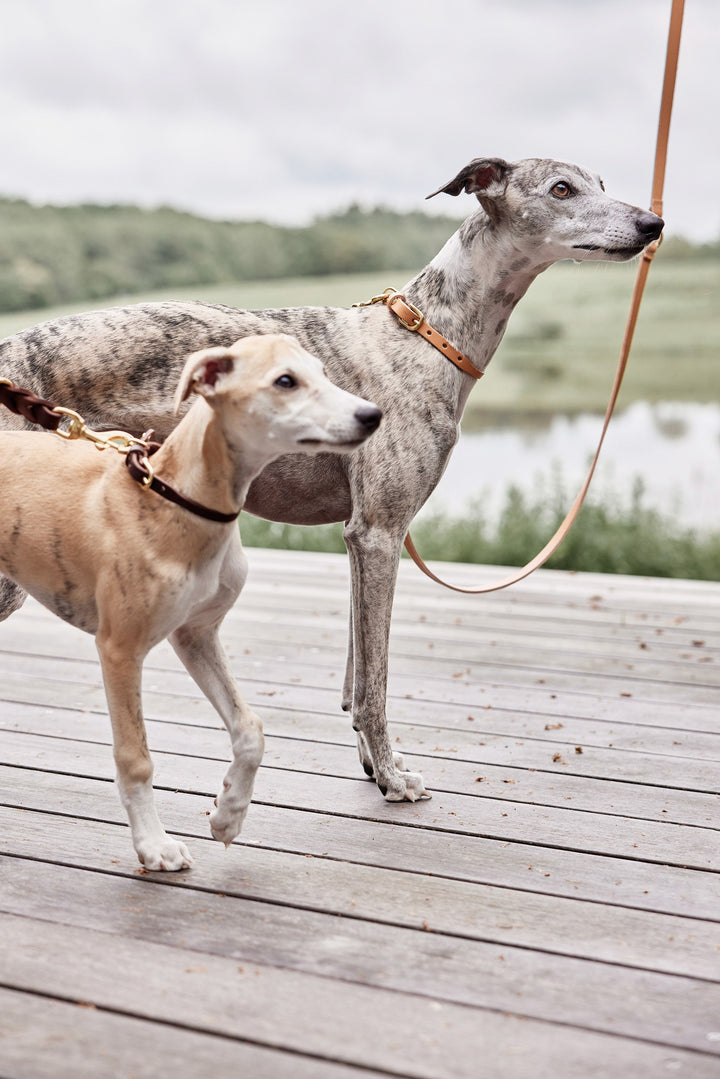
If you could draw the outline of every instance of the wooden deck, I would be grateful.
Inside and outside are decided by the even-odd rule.
[[[435,794],[431,802],[389,806],[359,771],[347,718],[338,708],[345,645],[347,565],[344,557],[251,551],[251,580],[223,635],[245,691],[264,719],[268,746],[242,840],[227,852],[209,839],[207,816],[229,749],[218,720],[165,646],[147,663],[145,703],[161,813],[168,828],[187,838],[196,860],[193,870],[171,876],[139,872],[115,789],[103,690],[92,641],[30,603],[0,628],[0,941],[0,1076],[4,1079],[96,1079],[124,1077],[345,1079],[386,1075],[436,1079],[646,1079],[720,1077],[720,585],[542,572],[506,593],[475,599],[444,592],[403,563],[394,623],[390,709],[392,737]],[[494,579],[497,569],[446,567],[459,580]]]

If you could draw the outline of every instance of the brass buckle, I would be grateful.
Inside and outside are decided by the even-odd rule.
[[[644,249],[642,258],[643,257],[646,261],[651,262],[662,244],[664,240],[664,232],[660,234],[657,240],[653,241]]]
[[[82,417],[76,411],[60,406],[55,406],[53,410],[54,413],[69,420],[68,427],[64,430],[58,427],[54,433],[67,440],[72,440],[84,437],[84,433],[86,429],[85,423]]]
[[[379,303],[387,303],[392,296],[400,294],[394,287],[389,286],[380,294],[373,297],[367,301],[357,302],[351,305],[354,308],[367,307]]]
[[[147,456],[141,459],[141,463],[146,470],[145,475],[138,481],[144,489],[148,489],[151,487],[154,477],[154,471]]]
[[[424,320],[424,314],[402,294],[397,293],[392,299],[399,298],[413,314],[416,318],[411,322],[403,319],[392,307],[388,300],[388,305],[400,323],[407,329],[413,331],[417,331]]]
[[[401,324],[407,329],[416,332],[424,321],[424,314],[401,293],[393,287],[387,287],[382,293],[371,298],[369,301],[359,302],[352,305],[355,308],[371,306],[377,303],[382,303],[386,304]],[[392,307],[392,302],[398,297],[412,313],[415,317],[412,322],[402,318]]]
[[[129,447],[139,443],[145,446],[144,442],[124,432],[118,431],[110,431],[101,433],[95,432],[88,428],[83,418],[74,410],[60,406],[55,406],[52,411],[69,421],[66,430],[58,428],[54,433],[67,440],[83,439],[92,442],[100,452],[107,448],[111,448],[122,454],[127,452]]]

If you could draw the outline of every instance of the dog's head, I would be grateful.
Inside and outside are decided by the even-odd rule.
[[[549,263],[563,259],[624,261],[637,255],[660,236],[665,222],[657,215],[608,197],[600,178],[579,166],[547,159],[527,159],[512,163],[497,158],[473,159],[455,178],[427,198],[442,192],[457,196],[462,192],[475,194],[489,218],[490,226],[510,239],[520,251],[529,252],[534,248],[539,258]]]
[[[378,427],[383,414],[375,405],[338,387],[327,378],[322,363],[288,335],[269,334],[245,337],[229,347],[209,348],[192,354],[186,362],[175,397],[175,412],[192,393],[200,394],[222,418],[227,430],[234,429],[241,438],[254,441],[264,440],[274,456],[286,453],[347,452],[361,445]]]

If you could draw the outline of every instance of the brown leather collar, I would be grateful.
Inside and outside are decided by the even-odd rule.
[[[241,511],[226,513],[209,508],[186,497],[155,475],[148,458],[160,448],[160,443],[148,442],[145,434],[142,442],[129,447],[125,457],[125,463],[132,478],[146,488],[152,490],[171,502],[202,518],[221,523],[228,523],[236,521]]]
[[[354,304],[354,307],[369,306],[376,303],[384,303],[405,328],[419,334],[437,349],[459,369],[477,379],[482,378],[483,372],[473,365],[469,358],[456,349],[437,331],[428,323],[422,312],[401,293],[390,286],[381,294],[366,302]]]

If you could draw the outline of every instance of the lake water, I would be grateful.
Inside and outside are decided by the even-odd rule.
[[[635,403],[612,419],[588,499],[616,498],[626,505],[638,476],[645,486],[644,504],[674,518],[683,526],[720,530],[720,406],[715,404]],[[547,490],[556,471],[561,476],[570,506],[583,480],[601,430],[602,418],[590,415],[568,416],[556,415],[540,426],[488,426],[477,432],[464,432],[453,454],[445,474],[422,514],[440,509],[457,516],[479,497],[491,521],[497,516],[508,487],[513,483],[529,494],[541,487]]]

